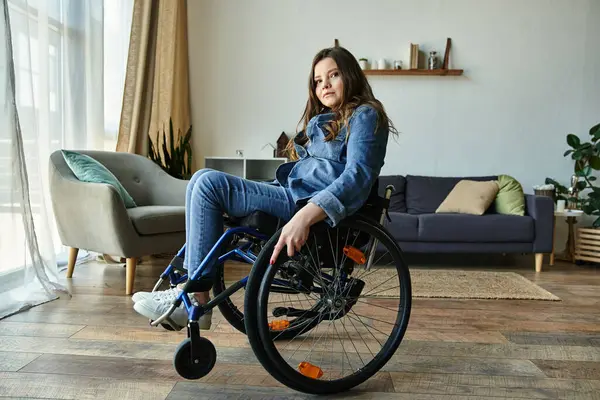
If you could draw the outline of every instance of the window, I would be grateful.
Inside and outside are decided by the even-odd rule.
[[[52,241],[55,253],[62,252],[62,247],[57,233],[53,228],[52,207],[48,198],[42,196],[47,190],[47,166],[50,153],[61,148],[115,150],[127,56],[133,0],[8,0],[10,16],[17,102],[28,175],[30,201],[41,247]],[[15,164],[12,153],[12,132],[0,130],[0,249],[0,275],[19,270],[29,263],[19,196],[15,196],[14,170]],[[0,72],[4,78],[6,71],[5,59],[0,61]],[[5,94],[4,79],[0,79],[0,89]],[[4,96],[0,96],[0,104],[5,102]],[[104,42],[110,50],[104,51]],[[5,275],[0,282],[7,281]]]
[[[63,132],[63,78],[62,74],[63,30],[60,0],[47,0],[47,23],[41,24],[36,6],[41,0],[33,0],[28,3],[23,0],[8,0],[9,5],[13,56],[15,71],[16,99],[18,107],[24,151],[26,155],[30,190],[30,200],[33,210],[35,222],[40,224],[41,184],[39,153],[36,148],[40,143],[35,123],[46,128],[38,130],[46,136],[46,142],[52,147],[61,147]],[[15,198],[15,174],[16,164],[12,156],[13,133],[3,129],[0,133],[0,225],[3,231],[0,241],[0,274],[21,268],[28,261],[22,217],[20,213],[20,199]],[[7,67],[5,57],[2,57],[1,73],[3,78]],[[39,29],[44,29],[43,34],[39,35]],[[47,49],[43,53],[39,49]],[[7,100],[2,96],[3,103]]]

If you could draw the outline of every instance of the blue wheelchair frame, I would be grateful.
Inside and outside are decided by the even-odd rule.
[[[222,292],[206,304],[202,305],[193,305],[185,290],[180,293],[169,310],[156,320],[149,324],[156,327],[164,321],[182,302],[186,309],[189,321],[197,321],[203,315],[241,288],[246,286],[249,276],[245,276]],[[193,280],[199,279],[209,263],[216,257],[223,245],[229,243],[234,235],[239,234],[249,235],[261,240],[267,240],[271,237],[252,228],[237,226],[226,230],[209,252],[191,278]],[[171,286],[175,286],[188,280],[188,274],[179,274],[173,260],[179,260],[180,267],[185,255],[186,245],[185,243],[160,277],[153,290],[157,289],[168,276]],[[213,268],[217,268],[227,260],[241,261],[253,264],[258,256],[249,249],[252,245],[251,241],[218,257],[216,264]],[[274,278],[273,283],[281,287],[282,291],[295,291],[288,282]],[[331,275],[321,272],[323,278],[326,283],[332,282],[334,279]],[[323,287],[313,287],[310,292],[317,293],[323,293]],[[346,281],[347,275],[342,270],[341,275],[342,282]]]

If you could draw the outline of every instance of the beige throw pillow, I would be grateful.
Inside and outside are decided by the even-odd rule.
[[[455,186],[438,208],[435,213],[458,213],[478,215],[483,215],[494,200],[499,190],[498,181],[481,181],[461,180]]]

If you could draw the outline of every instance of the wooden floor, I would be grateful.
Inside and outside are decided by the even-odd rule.
[[[526,301],[417,299],[413,301],[412,316],[405,339],[393,359],[377,377],[339,397],[369,399],[409,399],[413,400],[462,399],[600,399],[600,271],[597,267],[566,265],[544,266],[544,271],[536,276],[532,263],[524,268],[494,266],[494,270],[515,270],[560,297],[562,302]],[[244,335],[237,333],[217,314],[213,317],[213,329],[204,335],[215,343],[218,353],[217,364],[211,373],[200,381],[186,381],[178,376],[172,366],[173,351],[186,334],[149,327],[147,320],[133,312],[131,298],[124,296],[125,269],[118,265],[90,263],[77,266],[71,285],[73,298],[56,300],[0,321],[0,398],[97,399],[204,399],[256,398],[298,399],[308,397],[288,389],[270,377],[256,360]],[[136,290],[150,289],[167,260],[153,260],[140,264],[137,271]]]

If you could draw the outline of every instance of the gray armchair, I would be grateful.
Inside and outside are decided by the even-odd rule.
[[[185,195],[188,182],[171,177],[152,161],[145,157],[127,153],[95,151],[78,151],[97,160],[112,172],[133,198],[138,207],[127,209],[117,191],[112,186],[105,184],[83,182],[78,180],[65,161],[60,151],[54,151],[50,157],[50,190],[53,210],[62,244],[70,247],[67,278],[71,278],[73,273],[78,250],[83,249],[126,258],[126,296],[133,293],[135,273],[138,259],[146,255],[178,251],[185,242]]]

